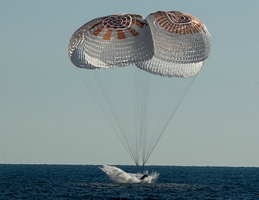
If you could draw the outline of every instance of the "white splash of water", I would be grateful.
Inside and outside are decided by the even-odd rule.
[[[160,174],[156,172],[152,172],[151,174],[148,174],[148,171],[146,171],[142,174],[140,173],[128,173],[114,166],[103,165],[102,167],[99,167],[102,171],[106,173],[110,179],[111,180],[120,183],[153,183],[158,179],[159,175]],[[141,177],[145,174],[149,176],[140,181]]]

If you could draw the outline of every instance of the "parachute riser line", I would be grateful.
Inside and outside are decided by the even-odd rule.
[[[184,95],[181,99],[179,104],[178,104],[176,109],[175,110],[172,114],[170,118],[167,122],[166,125],[161,132],[156,142],[149,152],[145,158],[144,160],[143,158],[143,165],[146,164],[146,163],[148,160],[153,151],[157,144],[160,139],[168,126],[174,115],[178,109],[180,107],[181,103],[185,97],[191,87],[193,83],[196,78],[196,77],[197,76],[193,77],[193,79],[191,83],[184,94]]]

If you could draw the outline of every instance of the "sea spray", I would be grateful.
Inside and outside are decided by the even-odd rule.
[[[104,172],[105,172],[110,179],[111,180],[118,183],[153,183],[158,179],[159,175],[160,174],[156,172],[152,172],[151,174],[148,174],[148,171],[146,171],[142,174],[143,173],[128,173],[114,166],[103,165],[102,167],[98,167]],[[142,180],[140,180],[141,178],[144,174],[148,175],[147,177]]]

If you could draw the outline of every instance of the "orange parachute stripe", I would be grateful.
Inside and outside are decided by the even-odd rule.
[[[139,33],[130,27],[126,29],[133,35],[131,36],[134,36],[135,37],[139,35]]]
[[[133,18],[132,23],[137,25],[138,26],[142,28],[144,27],[144,23],[134,19]]]
[[[119,40],[124,39],[126,39],[126,37],[123,30],[117,30],[117,35]]]
[[[103,37],[104,40],[110,40],[112,34],[112,30],[110,29],[108,29]]]
[[[101,26],[92,33],[96,36],[100,35],[99,34],[104,28],[105,27]]]

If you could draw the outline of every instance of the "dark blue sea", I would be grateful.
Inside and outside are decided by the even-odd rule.
[[[147,170],[150,176],[155,173],[160,175],[151,183],[141,182],[125,183],[117,182],[100,169],[101,166],[93,165],[18,165],[2,164],[0,167],[0,199],[81,199],[259,199],[259,168],[247,167],[193,167],[171,166],[148,166],[143,170]],[[117,176],[124,176],[129,177],[137,173],[143,169],[135,166],[116,166],[118,170],[123,170],[117,174],[113,174],[113,178]]]

